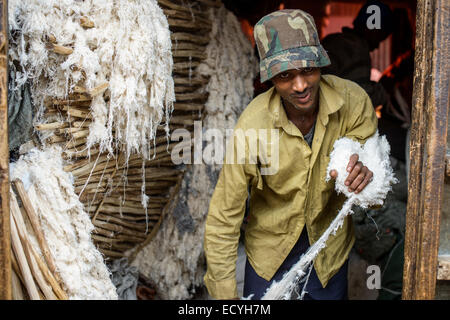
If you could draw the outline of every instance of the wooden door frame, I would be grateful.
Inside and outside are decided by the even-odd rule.
[[[8,133],[8,107],[7,103],[8,89],[7,85],[8,75],[8,19],[7,0],[0,0],[0,57],[0,150],[0,300],[11,299],[11,251],[9,201],[9,156]]]
[[[408,300],[425,299],[434,299],[437,279],[440,217],[443,196],[449,103],[449,74],[448,69],[450,65],[449,38],[450,4],[448,0],[417,0],[416,29],[415,64],[413,104],[410,149],[410,173],[408,187],[408,200],[406,220],[405,249],[405,262],[404,266],[402,299]]]

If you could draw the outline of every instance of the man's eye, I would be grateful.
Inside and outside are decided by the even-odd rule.
[[[303,73],[309,73],[313,72],[314,68],[310,67],[308,68],[303,68]]]
[[[280,78],[285,79],[289,77],[289,73],[281,73],[280,76]]]

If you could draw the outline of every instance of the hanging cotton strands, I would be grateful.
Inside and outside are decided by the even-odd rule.
[[[51,255],[53,257],[57,273],[62,280],[63,288],[70,299],[117,299],[117,294],[101,254],[94,245],[91,238],[91,233],[94,227],[77,196],[74,191],[73,182],[70,178],[70,174],[63,171],[61,149],[57,147],[52,147],[44,151],[34,149],[11,165],[11,181],[20,180],[23,184],[31,205],[34,209],[42,227],[43,234]],[[39,245],[29,229],[28,236],[36,252],[40,252]]]
[[[376,205],[382,205],[387,194],[391,189],[391,185],[397,182],[390,164],[389,156],[390,150],[389,144],[384,136],[380,137],[377,132],[362,145],[348,138],[341,138],[334,143],[333,150],[330,155],[330,160],[327,170],[327,180],[331,179],[330,174],[330,170],[336,170],[338,175],[336,179],[335,186],[336,192],[345,194],[348,198],[334,220],[318,240],[304,253],[300,259],[283,277],[279,282],[274,282],[267,290],[262,299],[268,300],[291,299],[293,293],[298,287],[300,283],[304,282],[304,289],[308,279],[307,271],[311,271],[315,259],[320,251],[326,247],[326,243],[330,236],[335,234],[338,229],[343,225],[345,217],[353,213],[351,209],[353,205],[358,205],[364,208]],[[350,156],[355,153],[359,155],[359,160],[373,172],[373,179],[360,193],[356,194],[348,191],[345,181],[349,174],[346,170]],[[305,288],[299,297],[302,298],[306,291]]]
[[[10,24],[13,36],[10,51],[11,58],[20,64],[21,70],[15,79],[18,86],[30,79],[33,99],[39,111],[34,123],[39,124],[73,117],[83,118],[88,121],[89,131],[77,138],[84,137],[87,150],[97,143],[101,152],[106,151],[112,154],[116,150],[125,152],[127,160],[134,152],[150,160],[152,143],[156,137],[157,126],[166,118],[166,131],[175,99],[172,72],[171,40],[167,19],[155,0],[114,1],[110,0],[89,1],[53,0],[48,1],[27,0],[10,3]],[[55,112],[53,118],[45,116],[52,107],[48,99],[67,100],[65,118],[61,119],[61,113]],[[84,106],[70,106],[70,100],[85,101]]]

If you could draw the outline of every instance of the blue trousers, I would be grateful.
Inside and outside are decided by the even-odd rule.
[[[268,288],[274,280],[280,281],[285,273],[290,270],[293,265],[298,262],[302,254],[306,252],[309,247],[308,235],[305,226],[301,236],[285,260],[270,281],[268,281],[258,275],[250,264],[247,259],[245,268],[244,287],[244,297],[248,297],[250,294],[254,294],[252,300],[260,300]],[[325,288],[323,288],[321,283],[314,268],[311,272],[306,287],[307,292],[304,296],[304,300],[348,300],[348,295],[347,291],[348,287],[347,279],[348,259],[336,274],[330,279]],[[301,293],[304,284],[300,284],[297,292]]]

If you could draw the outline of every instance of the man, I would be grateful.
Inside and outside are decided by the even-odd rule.
[[[247,161],[242,164],[229,164],[228,158],[223,166],[211,201],[205,228],[205,241],[204,245],[207,261],[207,272],[204,279],[210,295],[217,299],[237,299],[235,268],[240,227],[243,219],[249,185],[250,190],[249,221],[245,233],[245,246],[247,257],[244,285],[244,297],[253,294],[253,299],[260,299],[273,280],[278,280],[324,232],[343,204],[345,197],[335,194],[333,181],[325,182],[326,171],[334,141],[345,136],[363,142],[376,132],[377,121],[371,102],[364,90],[354,83],[334,76],[321,76],[320,68],[330,64],[329,59],[319,42],[313,18],[302,10],[280,10],[264,17],[255,25],[255,37],[261,59],[260,65],[261,81],[272,80],[274,87],[254,99],[243,112],[235,128],[245,130],[253,129],[278,130],[279,138],[278,170],[273,174],[262,175],[264,158],[255,162]],[[354,240],[351,221],[347,219],[342,227],[327,243],[327,247],[318,255],[306,288],[308,299],[345,299],[347,292],[346,261]],[[359,161],[357,155],[352,155],[348,164],[349,177],[346,181],[350,191],[359,192],[370,182],[373,173]],[[251,140],[246,137],[245,148],[251,149]],[[236,149],[241,143],[227,146]]]
[[[331,65],[323,68],[322,74],[332,74],[342,78],[356,82],[368,93],[375,107],[382,106],[386,109],[390,105],[389,96],[381,84],[371,80],[371,72],[372,66],[370,53],[379,47],[380,43],[388,37],[393,32],[393,16],[392,12],[388,6],[380,1],[376,0],[369,0],[360,10],[353,22],[353,28],[344,27],[341,33],[336,33],[326,36],[322,41],[322,45],[327,52],[331,61]],[[379,14],[379,27],[375,24],[372,29],[372,22],[376,21],[375,14]],[[378,8],[375,12],[369,8]]]

